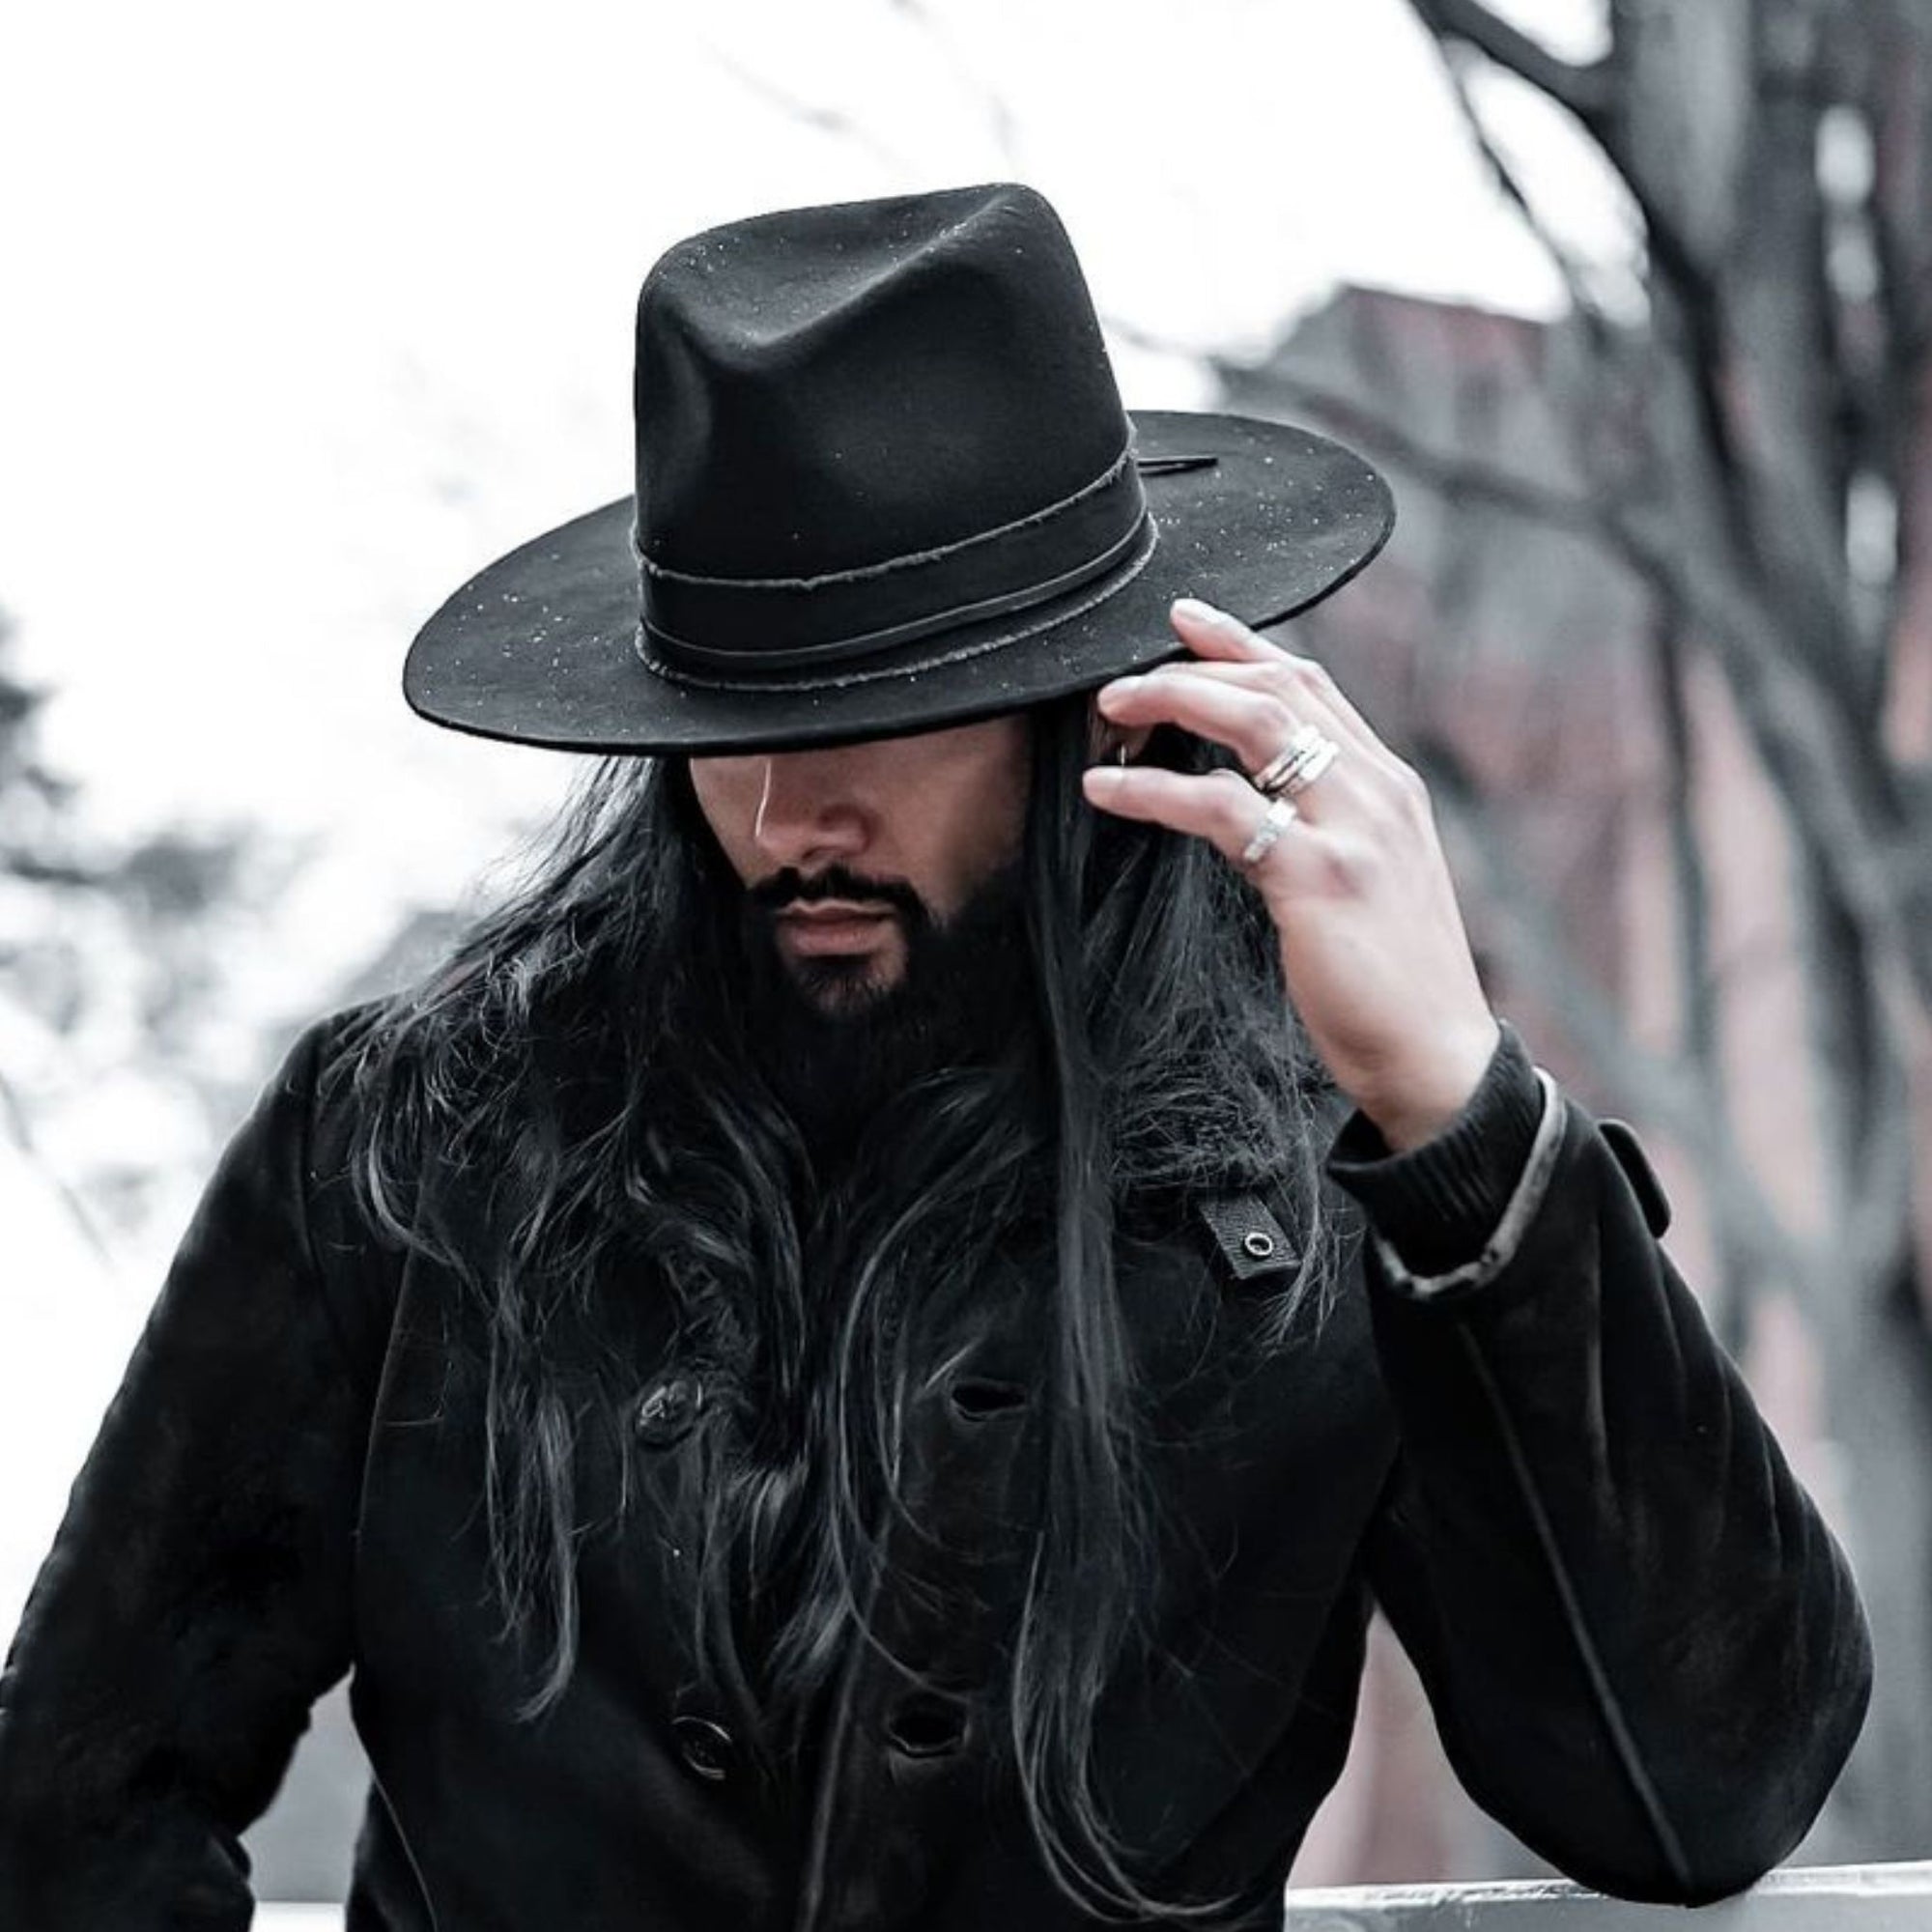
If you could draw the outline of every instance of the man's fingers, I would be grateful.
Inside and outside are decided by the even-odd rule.
[[[1175,630],[1196,654],[1193,660],[1172,661],[1158,669],[1188,670],[1239,682],[1279,686],[1290,703],[1298,705],[1343,743],[1375,750],[1393,760],[1395,756],[1319,660],[1297,654],[1199,600],[1179,599],[1171,607]]]
[[[1205,839],[1236,865],[1261,824],[1269,803],[1237,773],[1223,770],[1202,775],[1182,775],[1158,768],[1095,766],[1085,773],[1085,789],[1089,802],[1123,817],[1156,823]],[[1289,838],[1307,835],[1313,829],[1298,823],[1288,827],[1275,851]]]
[[[1189,677],[1274,695],[1301,721],[1317,724],[1344,746],[1388,758],[1394,755],[1313,661],[1279,655],[1269,662],[1183,660],[1167,663],[1140,675],[1150,679]],[[1100,696],[1105,709],[1105,694],[1113,687],[1103,687]]]
[[[1230,749],[1250,773],[1259,770],[1272,758],[1305,721],[1273,689],[1217,680],[1184,669],[1171,669],[1115,682],[1104,690],[1099,700],[1106,717],[1122,724],[1171,723]]]
[[[1286,654],[1282,647],[1242,624],[1238,619],[1198,599],[1182,598],[1172,603],[1170,616],[1177,634],[1200,656],[1220,661],[1276,663]]]

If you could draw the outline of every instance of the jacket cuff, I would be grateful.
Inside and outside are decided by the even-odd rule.
[[[1499,1042],[1480,1082],[1460,1115],[1419,1147],[1396,1153],[1367,1116],[1355,1110],[1337,1134],[1325,1166],[1329,1176],[1363,1207],[1374,1231],[1410,1276],[1431,1278],[1463,1268],[1481,1259],[1528,1176],[1531,1153],[1553,1100],[1514,1026],[1501,1019]]]

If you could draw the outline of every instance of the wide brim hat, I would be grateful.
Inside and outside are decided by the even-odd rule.
[[[405,664],[405,698],[426,720],[469,733],[580,752],[709,754],[801,748],[962,724],[1072,693],[1183,653],[1167,616],[1176,597],[1201,597],[1259,628],[1302,611],[1356,575],[1385,544],[1395,514],[1387,485],[1357,454],[1303,428],[1223,412],[1125,411],[1069,239],[1044,198],[1018,185],[998,185],[759,215],[693,237],[662,256],[643,284],[637,320],[635,491],[522,545],[467,582],[419,631]]]

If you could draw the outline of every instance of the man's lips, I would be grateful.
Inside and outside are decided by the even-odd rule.
[[[780,935],[786,949],[801,956],[867,951],[876,945],[896,915],[891,907],[848,901],[820,900],[787,907],[775,917]]]

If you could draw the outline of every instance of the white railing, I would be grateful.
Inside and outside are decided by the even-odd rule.
[[[1605,1898],[1565,1884],[1530,1881],[1290,1890],[1286,1932],[1932,1932],[1932,1861],[1919,1862],[1795,1869],[1776,1872],[1747,1893],[1689,1915],[1676,1907],[1639,1905]],[[337,1906],[264,1903],[257,1911],[254,1932],[342,1932],[343,1913]]]
[[[1932,1861],[1792,1869],[1775,1872],[1748,1892],[1690,1914],[1678,1907],[1643,1905],[1605,1898],[1564,1883],[1530,1881],[1289,1891],[1287,1932],[1932,1932]]]

